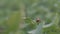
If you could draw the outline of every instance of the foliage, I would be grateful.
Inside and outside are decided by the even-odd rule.
[[[30,33],[28,33],[29,31],[35,30],[35,31],[33,31],[34,33],[33,34],[60,34],[60,29],[59,29],[60,28],[60,18],[59,17],[60,17],[60,0],[0,0],[0,25],[1,27],[0,28],[2,28],[2,30],[3,32],[0,32],[0,34],[30,34]],[[38,17],[40,18],[41,22],[39,24],[37,24],[36,19]],[[53,24],[49,26],[49,24]],[[25,19],[23,17],[26,17]],[[45,25],[45,28],[44,28]],[[46,26],[46,25],[48,25]],[[48,27],[47,27],[48,26]],[[1,30],[1,29],[0,29]],[[32,32],[31,32],[32,33]]]

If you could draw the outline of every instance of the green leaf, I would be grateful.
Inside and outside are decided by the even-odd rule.
[[[38,25],[34,34],[42,34],[43,24],[43,22]]]
[[[8,23],[7,21],[8,27],[8,32],[15,31],[19,28],[19,24],[21,19],[21,15],[19,11],[12,13],[8,18]]]

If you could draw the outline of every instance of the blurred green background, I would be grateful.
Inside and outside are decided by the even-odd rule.
[[[0,34],[60,34],[60,0],[0,0]],[[37,23],[36,20],[37,17],[39,17],[41,22]]]

